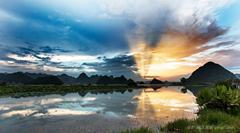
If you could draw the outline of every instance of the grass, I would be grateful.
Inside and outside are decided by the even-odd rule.
[[[137,129],[133,129],[120,132],[122,133],[154,133],[151,129],[143,127],[141,128]]]
[[[199,118],[197,119],[196,119],[195,123],[199,125],[203,125],[220,126],[227,126],[225,125],[231,126],[236,129],[240,129],[240,116],[238,116],[232,115],[222,111],[217,110],[213,110],[207,109],[205,110],[203,110],[200,114]]]
[[[229,85],[230,84],[226,85],[222,83],[214,86],[203,89],[200,91],[197,97],[197,102],[200,106],[200,110],[198,114],[199,114],[197,119],[193,120],[182,119],[174,121],[169,123],[163,127],[160,127],[158,131],[154,132],[159,132],[194,133],[203,133],[207,132],[216,133],[236,133],[240,132],[240,90],[237,89]],[[127,132],[128,133],[151,133],[154,131],[149,128],[141,128],[139,129],[134,129]]]
[[[190,121],[186,119],[180,119],[178,120],[177,120],[173,122],[168,123],[165,127],[162,128],[163,131],[168,131],[175,132],[182,131],[186,129],[187,129],[190,124]]]
[[[194,120],[180,119],[173,122],[168,123],[166,126],[158,128],[158,131],[157,131],[147,128],[134,129],[122,132],[123,133],[154,133],[162,132],[189,133],[202,133],[206,132],[217,133],[238,133],[240,130],[240,116],[234,116],[225,112],[217,110],[205,110],[203,111],[202,111],[198,118]]]
[[[68,93],[72,93],[77,92],[80,94],[78,95],[85,96],[83,95],[87,93],[85,92],[91,91],[94,93],[93,91],[97,91],[95,93],[101,92],[102,93],[107,93],[115,91],[118,91],[124,93],[126,90],[131,91],[132,89],[132,87],[124,85],[96,85],[98,86],[90,85],[92,86],[85,85],[87,86],[81,85],[7,85],[5,86],[0,86],[0,96],[22,97],[33,96],[43,95],[52,94],[59,94],[64,95]]]

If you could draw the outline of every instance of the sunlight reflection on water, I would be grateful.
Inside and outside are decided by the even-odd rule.
[[[61,125],[57,128],[67,128],[66,125],[71,122],[75,124],[83,126],[82,128],[86,127],[86,121],[84,124],[83,120],[92,121],[93,127],[91,128],[96,128],[104,124],[111,125],[109,128],[113,126],[119,126],[119,128],[127,128],[136,126],[147,126],[158,125],[181,118],[193,119],[196,118],[197,105],[195,96],[189,91],[187,93],[183,93],[176,87],[165,87],[155,90],[150,88],[148,89],[140,89],[131,91],[121,92],[101,93],[89,92],[83,97],[76,93],[71,93],[64,96],[58,95],[49,95],[37,97],[29,97],[14,99],[16,98],[0,98],[0,132],[3,128],[5,132],[11,129],[12,124],[24,119],[28,120],[26,123],[20,122],[20,124],[15,126],[16,130],[12,129],[11,130],[16,131],[21,130],[22,123],[36,128],[36,127],[40,126],[36,123],[44,121],[49,126],[44,128],[51,127],[51,121],[61,118]],[[93,121],[89,118],[90,116],[95,117]],[[74,116],[75,117],[70,119],[70,116]]]

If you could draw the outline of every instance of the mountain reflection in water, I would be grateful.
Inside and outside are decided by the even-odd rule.
[[[61,95],[54,94],[54,95],[37,96],[18,98],[0,98],[0,132],[49,132],[53,130],[61,132],[68,131],[76,132],[80,130],[87,132],[110,132],[116,132],[123,129],[145,126],[149,126],[154,127],[173,120],[181,118],[194,119],[196,116],[197,106],[194,95],[189,91],[186,93],[182,93],[179,87],[163,87],[159,89],[143,89],[108,91],[92,91],[88,92],[86,91]],[[25,128],[30,127],[32,128]]]

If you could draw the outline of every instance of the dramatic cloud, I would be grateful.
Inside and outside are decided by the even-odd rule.
[[[43,47],[36,47],[29,46],[27,47],[17,47],[13,49],[5,49],[1,47],[0,50],[4,51],[0,56],[1,72],[8,71],[12,72],[16,71],[20,71],[41,72],[56,73],[63,72],[69,72],[70,68],[70,72],[77,69],[75,76],[76,75],[81,71],[83,70],[87,70],[88,69],[78,68],[81,64],[82,64],[86,62],[95,62],[99,60],[97,56],[84,55],[79,53],[75,53],[55,47],[51,47],[47,46]],[[28,44],[30,43],[25,43]]]
[[[139,74],[137,72],[136,64],[133,56],[131,55],[120,55],[112,58],[100,57],[101,60],[102,58],[102,62],[96,63],[85,63],[81,66],[84,67],[95,70],[95,74],[107,75],[111,75],[118,76],[124,75],[128,77],[131,77],[137,80],[140,80],[141,78]]]
[[[206,46],[213,41],[218,40],[227,32],[227,28],[220,27],[216,21],[217,16],[216,15],[218,11],[224,6],[228,6],[232,1],[222,0],[224,1],[218,1],[218,3],[207,1],[187,2],[189,1],[175,1],[177,5],[166,2],[163,5],[155,3],[150,6],[146,6],[150,9],[145,10],[144,14],[149,14],[147,15],[139,15],[141,19],[136,19],[136,22],[139,22],[137,26],[129,36],[131,50],[134,54],[134,55],[140,74],[145,77],[151,77],[155,76],[166,79],[176,76],[176,74],[181,75],[185,75],[192,71],[198,67],[200,62],[205,63],[198,59],[198,63],[183,61],[183,59],[202,52],[221,46],[222,49],[226,45],[233,43],[233,40],[229,41],[221,40],[218,45],[214,46]],[[149,5],[149,3],[144,3],[144,5]],[[150,8],[151,7],[157,7],[155,8]]]
[[[128,48],[127,41],[124,34],[126,29],[131,29],[131,24],[126,20],[120,20],[120,22],[117,20],[107,20],[99,18],[94,19],[82,18],[73,17],[62,12],[59,12],[43,4],[40,1],[35,3],[27,0],[21,1],[17,1],[15,0],[10,2],[5,0],[0,2],[0,7],[4,12],[10,16],[13,16],[22,20],[21,22],[12,21],[10,20],[2,23],[5,37],[10,38],[4,43],[9,43],[9,40],[11,40],[11,45],[22,45],[22,42],[30,42],[37,45],[42,46],[50,45],[53,46],[62,46],[63,48],[74,49],[74,50],[78,49],[85,53],[90,54],[96,54],[103,53],[107,50],[116,52],[117,51],[124,51]],[[98,48],[98,50],[93,50],[93,48]],[[55,4],[60,3],[57,0]],[[80,19],[85,19],[81,22]]]
[[[239,72],[238,50],[240,45],[239,36],[240,38],[240,17],[238,13],[240,4],[239,0],[129,0],[50,0],[41,0],[37,1],[27,0],[0,0],[0,72],[24,71],[56,73],[67,73],[75,76],[84,71],[94,74],[126,75],[132,77],[139,78],[138,74],[144,77],[158,77],[164,79],[175,79],[179,77],[187,75],[199,66],[210,60],[220,63],[234,72]]]

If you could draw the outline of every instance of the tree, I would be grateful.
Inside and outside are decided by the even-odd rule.
[[[188,81],[187,80],[184,76],[183,78],[180,79],[182,80],[180,80],[182,84],[184,84]]]
[[[130,78],[127,82],[128,87],[129,86],[136,87],[137,85],[137,83],[131,79]]]

